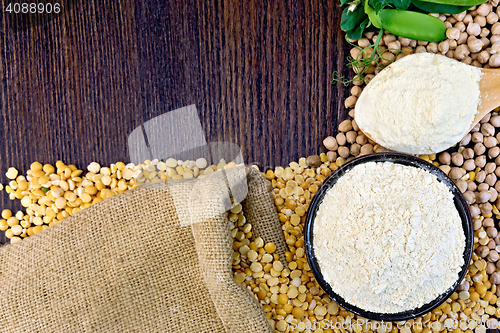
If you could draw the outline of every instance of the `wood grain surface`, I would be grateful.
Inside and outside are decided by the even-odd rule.
[[[170,0],[64,1],[61,13],[49,20],[36,20],[22,23],[19,14],[4,12],[8,0],[2,0],[2,15],[0,23],[0,181],[7,183],[5,172],[10,165],[25,171],[34,160],[52,164],[58,160],[84,167],[93,160],[105,164],[129,160],[127,137],[134,129],[151,119],[183,106],[195,104],[207,142],[232,142],[240,147],[245,162],[257,164],[263,168],[285,165],[301,157],[320,152],[322,139],[326,136],[335,133],[338,122],[347,116],[342,103],[348,88],[331,84],[332,73],[338,69],[345,75],[349,74],[345,64],[346,47],[339,25],[341,11],[336,1],[319,0],[175,1]],[[0,196],[2,207],[19,208],[18,203],[11,202],[3,191]]]

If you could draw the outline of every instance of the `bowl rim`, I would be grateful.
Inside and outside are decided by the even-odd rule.
[[[321,287],[331,299],[347,310],[362,317],[379,321],[400,321],[412,319],[425,314],[436,308],[448,299],[459,286],[466,274],[470,263],[473,251],[473,238],[472,221],[468,205],[459,189],[455,184],[444,172],[434,165],[424,160],[414,156],[400,153],[387,152],[371,154],[356,158],[343,165],[334,171],[323,183],[315,194],[309,207],[306,217],[304,232],[304,238],[306,258],[316,280]],[[396,313],[378,313],[362,309],[349,303],[332,290],[331,286],[324,279],[315,255],[313,243],[314,236],[313,229],[315,217],[319,207],[322,202],[325,195],[328,191],[336,182],[341,177],[356,166],[367,162],[389,162],[416,167],[427,171],[436,176],[438,180],[446,184],[454,196],[454,203],[462,221],[462,225],[465,237],[465,244],[463,256],[464,262],[458,275],[458,279],[455,282],[449,289],[432,301],[418,308]]]

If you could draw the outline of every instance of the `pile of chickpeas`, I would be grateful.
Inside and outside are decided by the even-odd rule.
[[[409,54],[426,52],[444,55],[470,65],[483,68],[500,68],[500,23],[499,19],[500,13],[499,0],[494,0],[485,3],[458,14],[451,15],[447,14],[430,14],[444,21],[447,28],[446,35],[447,39],[438,43],[418,41],[385,33],[380,42],[380,50],[381,58],[371,63],[362,79],[354,80],[350,95],[345,101],[345,108],[353,108],[362,90],[362,86],[367,83],[381,70],[388,64]],[[355,59],[369,58],[374,50],[369,46],[376,41],[378,35],[373,32],[365,33],[364,37],[356,41],[351,40],[352,43],[356,43],[358,47],[353,47],[350,51],[351,57]]]

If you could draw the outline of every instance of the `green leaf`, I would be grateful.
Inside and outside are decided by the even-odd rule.
[[[51,189],[46,187],[45,187],[41,187],[41,190],[45,193],[46,193]]]
[[[463,6],[449,5],[434,3],[418,0],[411,0],[412,4],[419,9],[430,13],[438,13],[457,14],[462,12],[470,8],[470,6]]]
[[[411,4],[411,0],[392,0],[393,5],[398,9],[406,10],[410,5]]]
[[[346,4],[351,0],[340,0],[340,2],[341,6]]]
[[[377,13],[377,14],[384,8],[392,4],[391,0],[368,0],[368,5],[374,9],[375,13]],[[365,10],[366,12],[366,9]]]
[[[468,8],[481,4],[485,2],[484,0],[425,0],[425,2],[441,4],[447,5],[460,6],[467,6]]]
[[[346,32],[347,37],[354,40],[358,40],[358,39],[362,38],[365,28],[368,24],[369,23],[369,19],[367,18],[359,24],[357,28],[350,30]]]
[[[352,30],[358,27],[367,17],[367,16],[364,11],[362,5],[358,5],[356,9],[352,12],[348,10],[348,7],[345,8],[342,14],[340,26],[342,30],[347,31]]]

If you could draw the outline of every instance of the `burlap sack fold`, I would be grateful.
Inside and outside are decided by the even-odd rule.
[[[224,177],[218,172],[198,181],[159,183],[147,185],[111,198],[90,207],[35,236],[18,243],[0,248],[0,332],[272,332],[257,299],[232,278],[231,265],[232,242],[227,218],[217,210],[207,213],[212,207],[225,207],[226,203],[217,202],[219,197],[231,176],[241,177],[242,172],[230,169]],[[255,230],[266,230],[259,235],[277,242],[283,238],[274,208],[270,202],[267,184],[256,170],[247,170],[248,199],[244,204],[245,213]],[[178,216],[181,208],[192,224],[181,226]],[[173,194],[185,193],[183,199],[174,203]]]

